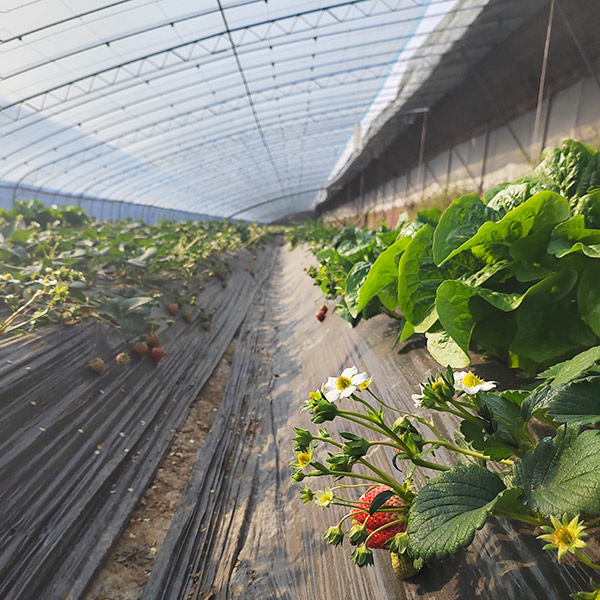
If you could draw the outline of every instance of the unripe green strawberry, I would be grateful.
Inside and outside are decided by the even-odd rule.
[[[406,553],[399,554],[391,551],[391,554],[392,567],[399,579],[404,580],[413,576],[419,572],[420,568],[416,568],[414,565],[414,560]]]
[[[355,503],[355,508],[351,509],[352,519],[354,524],[362,525],[366,520],[366,528],[369,535],[381,527],[398,519],[398,513],[384,512],[379,511],[369,517],[368,512],[372,501],[380,492],[391,490],[389,486],[382,485],[371,489],[361,496],[359,500]],[[385,548],[388,541],[399,533],[405,531],[406,527],[406,523],[397,523],[373,535],[367,543],[367,547],[372,548]],[[381,508],[389,508],[400,507],[405,504],[398,495],[392,495]]]
[[[92,359],[91,359],[88,364],[89,368],[94,372],[98,374],[102,374],[104,370],[105,364],[103,360],[103,359],[97,357]]]

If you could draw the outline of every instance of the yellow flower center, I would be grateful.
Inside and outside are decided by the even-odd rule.
[[[337,378],[337,390],[342,391],[347,388],[351,385],[351,381],[350,379],[346,377],[341,376]]]
[[[310,452],[301,452],[297,454],[297,459],[298,465],[301,469],[302,468],[306,467],[310,462],[312,458],[312,453]]]
[[[556,546],[565,546],[569,547],[575,542],[576,538],[573,531],[567,527],[561,527],[554,532],[554,542]]]
[[[471,388],[476,386],[477,385],[482,383],[482,380],[478,377],[472,373],[469,372],[464,378],[462,382],[465,387]]]
[[[432,391],[436,392],[442,388],[443,387],[443,383],[440,381],[436,381],[431,384]]]
[[[333,493],[331,492],[324,492],[321,496],[319,500],[320,504],[325,504],[330,503],[333,499]]]

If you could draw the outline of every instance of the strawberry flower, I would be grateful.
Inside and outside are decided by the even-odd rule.
[[[552,526],[541,526],[546,533],[537,537],[542,540],[548,542],[542,549],[557,549],[558,553],[558,560],[560,563],[566,552],[575,553],[578,548],[585,548],[587,545],[581,538],[586,535],[582,533],[585,528],[585,526],[579,522],[579,514],[569,522],[566,514],[563,515],[562,522],[554,516],[550,516]]]
[[[317,495],[314,500],[316,504],[322,508],[326,508],[330,506],[334,499],[334,494],[331,488],[327,487],[324,491],[320,490],[316,492]]]
[[[349,368],[344,369],[342,373],[339,377],[329,377],[327,381],[323,386],[322,390],[327,400],[331,402],[349,397],[358,390],[362,391],[370,385],[371,381],[366,372],[358,373],[358,367],[354,366]]]
[[[462,391],[467,394],[472,395],[476,394],[481,391],[490,391],[496,387],[496,382],[492,381],[486,381],[480,378],[472,372],[466,372],[463,371],[454,373],[454,384],[457,390]]]

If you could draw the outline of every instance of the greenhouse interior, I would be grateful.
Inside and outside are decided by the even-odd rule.
[[[584,0],[1,0],[0,9],[0,498],[0,599],[7,600],[600,600],[600,1]]]

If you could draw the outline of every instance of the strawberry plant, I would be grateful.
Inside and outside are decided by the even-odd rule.
[[[178,299],[168,306],[169,313],[175,317],[180,303],[195,305],[197,294],[214,271],[229,272],[222,255],[245,247],[254,253],[267,234],[278,229],[225,221],[176,223],[164,221],[152,226],[137,222],[101,222],[89,218],[84,211],[75,207],[49,208],[36,201],[17,203],[12,210],[0,210],[0,335],[25,333],[37,326],[50,323],[73,324],[89,317],[110,323],[120,329],[140,334],[148,332],[150,308],[164,296]]]
[[[402,411],[385,402],[373,392],[371,378],[354,367],[327,381],[319,390],[312,392],[302,408],[320,428],[316,431],[296,427],[293,439],[296,458],[291,464],[293,481],[301,483],[313,478],[331,478],[332,485],[316,492],[304,484],[299,495],[305,503],[313,501],[322,508],[342,507],[346,514],[323,535],[331,545],[341,545],[346,538],[355,548],[351,558],[359,567],[373,564],[373,549],[384,549],[391,553],[395,569],[403,577],[413,576],[423,566],[444,559],[469,546],[490,515],[526,523],[535,528],[546,550],[556,550],[559,562],[567,552],[591,568],[600,570],[589,554],[586,540],[600,525],[600,432],[585,427],[600,422],[597,400],[600,390],[600,353],[597,346],[544,372],[534,390],[498,390],[496,382],[484,381],[472,372],[453,372],[452,367],[420,384],[419,393],[413,394],[415,412]],[[450,413],[461,422],[452,440],[441,434],[433,419],[422,411]],[[333,421],[352,424],[354,430],[332,433],[322,424]],[[531,427],[541,421],[551,434],[539,440]],[[359,487],[369,488],[359,499],[352,499],[352,492]],[[390,451],[382,461],[381,450]],[[428,478],[432,470],[438,476]]]
[[[417,332],[426,336],[428,350],[437,361],[460,369],[470,364],[469,351],[475,349],[497,357],[510,366],[533,374],[600,342],[600,260],[600,155],[577,141],[566,140],[562,147],[545,149],[540,164],[529,175],[513,183],[498,185],[481,198],[473,193],[457,199],[443,212],[422,211],[412,223],[404,214],[395,229],[372,232],[319,225],[305,226],[305,235],[316,235],[311,247],[321,265],[308,271],[327,297],[341,296],[337,312],[352,324],[381,312],[404,322],[398,339],[404,340]],[[302,239],[302,229],[297,227],[291,241]]]

